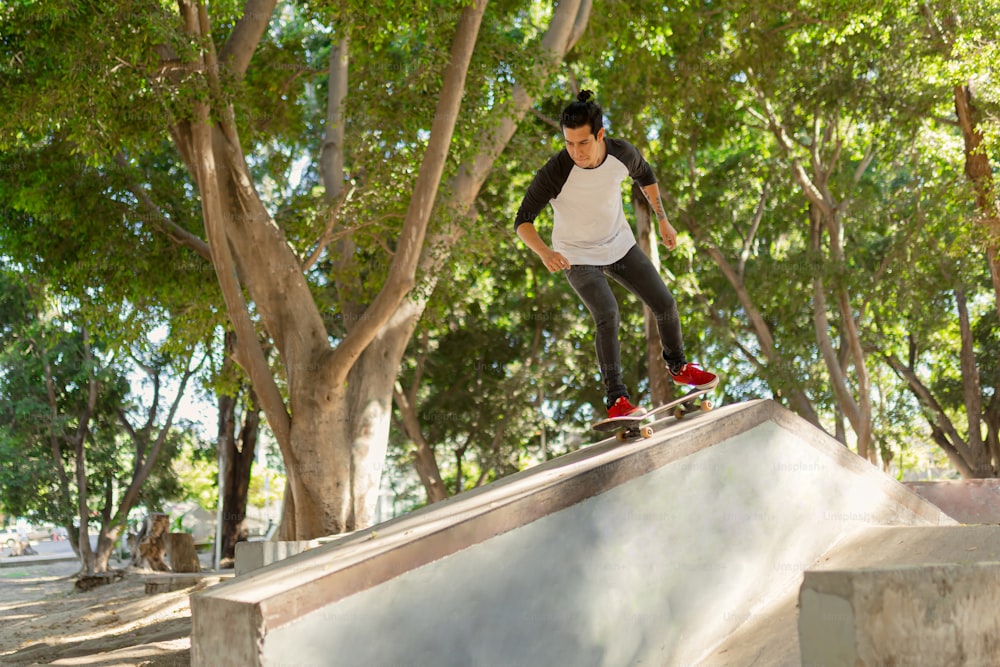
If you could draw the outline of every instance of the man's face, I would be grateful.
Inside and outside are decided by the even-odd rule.
[[[588,124],[577,128],[562,128],[567,150],[576,165],[582,168],[593,168],[599,166],[604,156],[603,151],[604,128],[600,129],[595,137]]]

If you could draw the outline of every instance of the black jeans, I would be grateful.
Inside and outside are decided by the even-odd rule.
[[[601,373],[607,392],[609,406],[621,396],[630,396],[623,381],[618,333],[620,319],[618,305],[606,276],[611,277],[647,305],[655,316],[665,362],[673,369],[685,363],[679,315],[675,299],[652,263],[637,244],[618,262],[605,266],[575,265],[564,271],[571,285],[590,312],[596,324],[595,344]]]

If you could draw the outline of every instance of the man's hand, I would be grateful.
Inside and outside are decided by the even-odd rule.
[[[659,224],[660,236],[663,243],[667,250],[675,250],[677,243],[677,232],[665,217],[659,220]]]
[[[560,253],[559,253],[550,249],[547,252],[541,253],[539,255],[546,267],[551,272],[555,272],[561,270],[569,269],[571,265],[569,261]]]
[[[553,250],[541,239],[532,223],[522,223],[517,228],[517,234],[525,243],[528,247],[536,253],[550,272],[553,272],[570,268],[570,262],[561,254]]]

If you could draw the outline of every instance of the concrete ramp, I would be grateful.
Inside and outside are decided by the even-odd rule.
[[[679,422],[665,418],[652,439],[623,444],[608,440],[379,526],[344,537],[193,596],[192,665],[484,666],[489,665],[697,665],[742,628],[756,623],[798,591],[804,573],[832,547],[874,526],[949,525],[955,521],[774,402],[758,401],[723,407]],[[774,658],[757,664],[799,664],[795,625],[775,631]]]

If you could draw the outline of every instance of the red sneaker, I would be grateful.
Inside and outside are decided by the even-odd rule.
[[[701,369],[697,364],[691,363],[687,363],[676,373],[671,373],[674,382],[680,384],[691,385],[698,389],[709,389],[713,388],[718,384],[719,380],[716,375]]]
[[[632,405],[626,397],[623,396],[618,398],[614,404],[608,408],[608,418],[612,418],[628,416],[640,416],[645,413],[644,409],[640,407]]]

